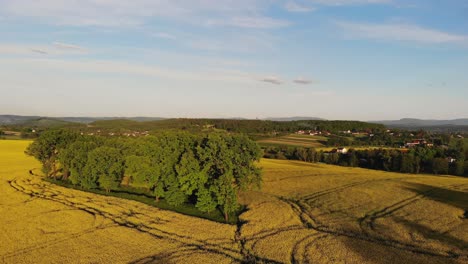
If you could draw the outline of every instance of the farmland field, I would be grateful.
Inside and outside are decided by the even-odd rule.
[[[38,172],[39,162],[22,154],[29,142],[0,140],[0,242],[0,261],[7,263],[179,263],[235,263],[252,261],[271,263],[468,263],[468,179],[459,177],[426,175],[410,175],[291,161],[263,160],[260,165],[264,168],[264,181],[262,190],[245,192],[240,197],[248,210],[239,216],[242,221],[238,226],[218,223],[163,210],[137,202],[64,188],[41,180],[39,176],[29,175],[29,169]]]
[[[271,138],[263,139],[258,141],[259,144],[263,146],[273,146],[284,145],[300,147],[313,147],[317,148],[324,147],[323,143],[327,141],[327,137],[318,136],[302,135],[292,134],[286,136]]]

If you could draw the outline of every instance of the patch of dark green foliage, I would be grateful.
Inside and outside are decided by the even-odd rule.
[[[239,191],[255,187],[259,188],[261,181],[261,170],[255,165],[262,155],[260,147],[245,135],[224,133],[194,134],[182,132],[169,132],[147,137],[133,138],[85,136],[69,130],[50,130],[42,133],[40,137],[29,146],[26,153],[36,158],[42,163],[44,172],[48,177],[85,190],[141,201],[146,203],[155,204],[159,207],[181,212],[207,218],[222,213],[226,222],[233,222],[232,216],[239,212],[238,195]],[[132,188],[127,186],[139,186],[144,190]]]

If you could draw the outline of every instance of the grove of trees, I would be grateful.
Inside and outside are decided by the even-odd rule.
[[[261,186],[261,170],[255,165],[262,155],[262,151],[256,143],[243,135],[223,133],[195,134],[180,132],[168,132],[153,136],[136,138],[84,136],[68,130],[50,130],[42,133],[40,137],[31,144],[26,153],[36,158],[42,163],[44,173],[48,176],[88,189],[98,188],[109,192],[119,187],[125,177],[133,186],[147,189],[153,193],[156,202],[163,198],[171,205],[177,206],[187,202],[193,203],[198,210],[208,213],[218,209],[222,211],[227,222],[229,215],[238,210],[238,191]]]
[[[421,173],[450,174],[459,176],[468,174],[468,161],[466,158],[468,155],[468,150],[462,140],[457,140],[452,146],[448,147],[441,146],[437,147],[419,147],[408,149],[375,149],[359,150],[351,149],[346,153],[318,151],[314,148],[296,147],[265,147],[264,152],[264,158],[284,159],[297,160],[309,162],[321,162],[334,165],[357,167],[405,173]]]

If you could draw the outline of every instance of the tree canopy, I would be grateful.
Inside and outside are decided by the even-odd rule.
[[[109,192],[119,187],[125,176],[132,185],[145,188],[152,191],[156,200],[163,198],[171,205],[176,206],[186,202],[192,202],[200,211],[209,213],[217,208],[223,212],[225,219],[238,208],[238,191],[261,186],[261,171],[256,165],[263,153],[256,143],[244,135],[224,133],[192,134],[184,132],[167,132],[154,136],[135,138],[86,136],[63,130],[46,131],[28,148],[27,153],[42,162],[47,176],[56,177],[61,170],[61,179],[88,189],[99,188]]]

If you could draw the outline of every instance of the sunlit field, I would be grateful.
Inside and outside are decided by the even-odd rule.
[[[306,147],[313,147],[317,148],[324,147],[323,143],[327,141],[326,137],[319,136],[301,135],[292,134],[286,136],[278,137],[263,139],[258,141],[259,144],[265,146],[285,146]]]
[[[427,175],[411,175],[307,163],[290,161],[270,160],[263,160],[264,182],[262,193],[251,193],[245,196],[251,210],[240,217],[248,223],[243,226],[242,232],[253,252],[263,257],[275,259],[281,262],[317,263],[455,263],[468,263],[468,222],[464,215],[468,207],[468,179],[459,177]]]
[[[235,239],[236,226],[218,223],[162,210],[140,203],[112,197],[108,197],[60,187],[43,181],[37,176],[28,175],[30,169],[39,167],[39,163],[32,158],[24,156],[23,151],[30,142],[24,141],[0,141],[0,186],[2,197],[0,204],[0,258],[3,263],[127,263],[131,262],[140,263],[178,263],[191,261],[193,263],[229,263],[242,260],[239,244]]]
[[[69,189],[43,181],[40,176],[32,176],[29,171],[39,174],[39,162],[22,154],[29,142],[0,140],[0,261],[6,263],[248,263],[463,263],[468,263],[468,223],[466,217],[468,206],[468,178],[428,175],[411,175],[299,162],[294,161],[262,160],[264,182],[262,190],[243,193],[240,198],[248,210],[240,216],[241,222],[237,226],[224,224],[159,209],[142,203]]]

